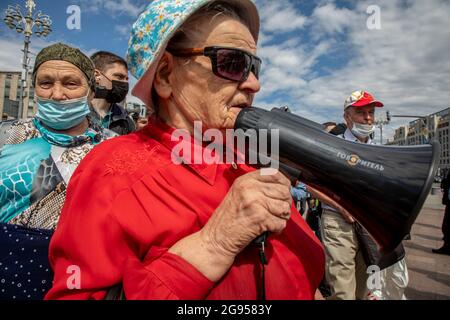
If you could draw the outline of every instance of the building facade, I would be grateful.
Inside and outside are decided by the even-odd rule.
[[[441,153],[439,167],[441,173],[450,170],[450,150],[449,143],[450,115],[450,107],[422,118],[410,122],[409,125],[399,127],[395,130],[394,139],[387,144],[392,145],[399,145],[403,146],[427,144],[434,139],[438,140],[441,146]]]
[[[0,115],[2,120],[18,118],[20,94],[20,84],[21,72],[0,71]],[[34,90],[31,85],[32,81],[32,75],[30,72],[25,83],[24,94],[23,98],[24,104],[22,118],[33,117],[37,111],[36,108]]]
[[[406,145],[407,141],[408,131],[408,126],[402,126],[396,129],[395,130],[395,131],[393,140],[388,142],[387,144],[392,145],[398,145],[402,146]]]

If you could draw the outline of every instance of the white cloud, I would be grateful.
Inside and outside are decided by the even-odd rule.
[[[145,6],[144,5],[138,6],[131,3],[130,4],[130,0],[120,0],[118,1],[105,1],[104,6],[106,9],[114,13],[120,13],[122,12],[127,14],[133,17],[137,17],[143,10]]]
[[[295,31],[295,30],[302,29],[307,21],[307,17],[301,14],[293,3],[289,1],[266,1],[260,0],[256,2],[260,10],[261,23],[265,30],[271,33],[275,33]]]
[[[259,53],[263,60],[264,76],[262,79],[262,87],[264,88],[260,94],[259,99],[269,96],[277,92],[290,90],[295,91],[307,86],[306,76],[310,74],[317,61],[317,58],[324,53],[330,45],[324,42],[309,50],[301,46],[293,45],[289,41],[276,45],[266,46],[262,47]]]
[[[134,4],[128,0],[113,0],[115,1],[107,0],[78,0],[79,5],[80,4],[83,11],[99,13],[104,13],[110,15],[121,15],[125,14],[131,17],[136,17],[142,12],[146,5],[140,5]]]
[[[20,35],[16,37],[6,37],[0,39],[0,46],[2,49],[0,52],[0,71],[20,71],[22,68],[23,51],[24,47],[23,37],[24,36]],[[29,56],[31,67],[34,63],[34,60],[37,53],[43,48],[51,44],[44,39],[40,38],[36,38],[32,40],[29,50],[31,52]]]
[[[2,49],[0,52],[0,71],[16,71],[20,70],[20,68],[22,57],[19,53],[23,48],[22,44],[18,42],[12,44],[9,40],[0,39],[0,45]]]
[[[330,34],[338,32],[343,32],[345,28],[350,25],[354,15],[349,9],[345,8],[337,8],[334,3],[328,3],[324,5],[316,7],[311,17],[312,18],[309,22],[315,28],[318,33],[324,32]]]
[[[254,105],[289,105],[299,114],[319,122],[332,121],[342,121],[342,111],[344,98],[354,90],[364,89],[370,91],[379,99],[385,103],[385,110],[389,110],[394,114],[412,114],[423,115],[432,113],[450,106],[450,65],[447,54],[450,50],[450,2],[443,0],[415,1],[390,0],[376,1],[381,9],[381,30],[369,30],[366,26],[367,15],[366,10],[374,1],[358,1],[354,10],[338,9],[334,3],[323,4],[314,10],[305,28],[310,27],[316,48],[311,47],[312,42],[301,42],[305,35],[299,32],[298,41],[281,41],[277,43],[272,40],[262,44],[259,54],[264,57],[263,72],[261,78],[263,87]],[[336,49],[344,50],[349,59],[337,67],[332,67],[329,74],[317,73],[315,66],[319,65],[319,59],[330,58],[336,53]],[[395,125],[408,123],[410,119],[396,120],[386,131],[391,136]],[[314,38],[314,33],[320,30],[321,36]],[[267,33],[266,28],[263,23],[263,33]],[[277,100],[272,99],[277,92]]]
[[[23,36],[20,35],[16,37],[10,37],[0,38],[0,46],[2,49],[0,52],[0,71],[18,71],[22,70],[23,46]],[[49,41],[44,38],[32,38],[31,45],[29,49],[30,55],[29,54],[30,60],[29,65],[32,70],[34,64],[36,55],[44,48],[52,44],[60,42],[79,49],[88,56],[92,55],[95,52],[99,50],[95,48],[88,49],[82,48],[64,40],[59,40]]]
[[[131,31],[132,25],[130,24],[128,25],[116,25],[114,28],[114,29],[117,33],[116,34],[123,39],[129,39]]]

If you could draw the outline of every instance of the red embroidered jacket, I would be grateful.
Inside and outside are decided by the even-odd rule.
[[[50,262],[55,273],[54,284],[45,299],[103,299],[108,289],[122,282],[127,299],[257,299],[261,283],[261,268],[257,249],[251,245],[236,257],[234,264],[218,283],[211,282],[190,264],[178,256],[168,253],[168,249],[179,240],[201,229],[219,205],[236,178],[255,169],[242,165],[214,164],[178,165],[171,162],[171,150],[178,142],[170,141],[173,129],[154,119],[145,129],[133,134],[116,138],[99,145],[84,159],[72,177],[68,189],[66,201],[58,226],[50,245]],[[266,248],[268,263],[266,267],[266,299],[312,299],[322,277],[324,268],[324,254],[322,246],[296,210],[292,207],[293,215],[282,235],[271,235]]]

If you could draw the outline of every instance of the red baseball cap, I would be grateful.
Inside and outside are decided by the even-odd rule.
[[[369,105],[373,105],[376,107],[381,107],[385,106],[379,101],[374,99],[374,97],[369,93],[365,91],[354,91],[350,96],[346,98],[344,105],[344,110],[351,106],[356,107],[361,107]]]

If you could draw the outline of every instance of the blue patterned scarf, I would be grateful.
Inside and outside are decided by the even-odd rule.
[[[39,132],[44,140],[51,144],[67,148],[76,147],[86,143],[91,143],[95,145],[100,143],[102,137],[101,132],[102,132],[100,126],[99,126],[88,118],[89,126],[85,133],[81,135],[76,136],[72,136],[53,132],[47,129],[38,119],[34,118],[33,123]]]

